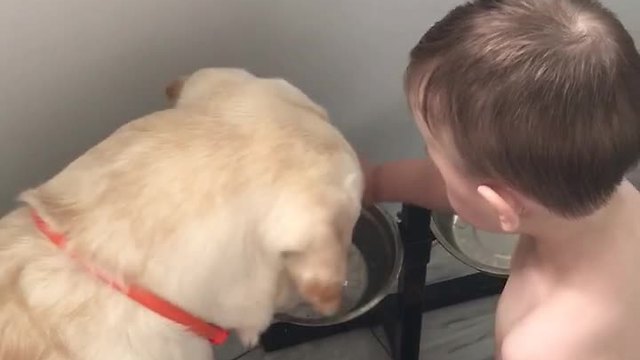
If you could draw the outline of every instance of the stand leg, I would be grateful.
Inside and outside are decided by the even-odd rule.
[[[423,297],[422,306],[422,310],[426,312],[454,305],[484,298],[497,295],[501,293],[506,283],[506,278],[492,276],[481,273],[477,273],[461,277],[428,285]]]
[[[401,214],[400,231],[405,251],[404,262],[398,285],[398,293],[397,310],[388,313],[389,317],[385,321],[384,328],[391,346],[391,352],[394,359],[415,360],[419,359],[422,324],[423,298],[425,294],[426,271],[430,256],[433,238],[429,226],[430,212],[425,209],[409,206],[404,206]]]

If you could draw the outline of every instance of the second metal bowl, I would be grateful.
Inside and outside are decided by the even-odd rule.
[[[508,276],[510,267],[511,255],[517,244],[518,236],[514,234],[501,234],[482,231],[465,222],[455,214],[432,212],[431,228],[438,242],[452,255],[464,263],[482,272],[499,276]]]

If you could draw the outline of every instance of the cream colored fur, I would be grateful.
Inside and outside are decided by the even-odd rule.
[[[262,79],[240,69],[203,68],[167,90],[175,99],[175,107],[129,122],[42,185],[21,195],[23,205],[0,220],[0,360],[43,359],[118,360],[137,359],[212,359],[212,350],[208,342],[138,305],[89,275],[39,233],[29,216],[29,207],[34,207],[55,230],[66,233],[71,246],[83,256],[128,281],[143,285],[204,319],[237,332],[245,343],[251,346],[269,324],[277,307],[291,300],[290,286],[320,311],[331,313],[339,305],[341,284],[345,277],[346,253],[354,224],[359,214],[363,182],[357,157],[347,142],[329,122],[324,110],[287,82],[276,79]]]

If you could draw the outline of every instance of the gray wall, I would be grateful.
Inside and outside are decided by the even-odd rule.
[[[315,0],[253,0],[77,0],[47,1],[1,0],[0,5],[0,198],[0,214],[8,209],[18,192],[45,179],[124,122],[164,106],[163,89],[167,82],[177,75],[205,66],[244,66],[259,74],[283,76],[301,88],[329,110],[334,120],[356,147],[375,161],[422,153],[422,145],[408,116],[401,88],[401,77],[409,49],[427,27],[459,1],[443,0]],[[640,8],[640,3],[630,0],[609,2],[633,31],[639,29],[633,21]]]

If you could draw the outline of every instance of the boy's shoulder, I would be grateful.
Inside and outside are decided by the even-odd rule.
[[[508,332],[501,343],[499,360],[554,360],[577,359],[585,360],[602,359],[603,354],[607,354],[611,340],[618,341],[610,338],[616,327],[610,307],[601,302],[595,301],[589,297],[567,291],[566,293],[551,296],[530,313]]]

